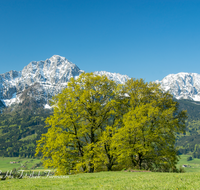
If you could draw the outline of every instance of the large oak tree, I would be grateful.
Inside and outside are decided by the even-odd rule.
[[[54,109],[54,114],[48,118],[46,122],[50,127],[47,133],[43,135],[40,141],[38,142],[37,153],[41,151],[43,155],[44,165],[47,167],[52,167],[57,168],[57,172],[60,174],[68,173],[73,170],[87,172],[94,172],[94,169],[99,167],[103,164],[110,170],[114,163],[114,159],[110,153],[110,146],[112,134],[119,123],[121,113],[119,110],[121,106],[121,100],[118,95],[118,86],[115,82],[110,80],[105,76],[94,75],[91,73],[82,73],[77,80],[72,78],[65,89],[59,94],[53,98],[52,105]]]
[[[145,83],[142,79],[136,80],[131,79],[124,85],[123,92],[127,97],[126,103],[128,110],[123,116],[123,125],[116,133],[113,140],[113,145],[116,149],[115,153],[120,164],[121,162],[125,166],[129,166],[136,167],[140,169],[149,169],[155,171],[165,171],[176,170],[176,166],[178,159],[178,152],[175,146],[175,139],[177,132],[181,133],[185,133],[185,127],[186,111],[179,111],[177,102],[173,100],[173,96],[167,92],[163,92],[159,85],[154,83]]]

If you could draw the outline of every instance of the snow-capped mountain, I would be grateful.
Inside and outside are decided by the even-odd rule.
[[[76,65],[69,61],[64,57],[57,55],[55,55],[50,58],[43,61],[35,61],[31,62],[26,66],[19,72],[15,71],[11,71],[0,75],[0,99],[6,106],[10,106],[13,103],[17,103],[22,101],[24,95],[24,91],[27,90],[26,95],[34,97],[37,100],[42,100],[46,102],[54,95],[60,93],[62,89],[66,87],[69,80],[72,77],[76,78],[84,71],[79,69]],[[130,78],[125,75],[115,74],[117,73],[111,73],[104,71],[94,72],[99,75],[105,75],[109,78],[116,81],[118,83],[123,83]]]
[[[20,71],[11,71],[0,75],[0,107],[4,106],[9,106],[14,103],[22,102],[25,97],[29,96],[40,102],[44,103],[48,103],[49,99],[56,94],[60,93],[65,86],[66,88],[68,80],[72,77],[76,78],[84,71],[79,69],[76,65],[69,61],[64,57],[57,55],[55,55],[50,58],[43,61],[35,61],[31,62]],[[167,76],[160,81],[154,81],[157,83],[161,83],[161,88],[165,91],[169,91],[177,99],[190,99],[196,101],[200,101],[200,75],[196,73],[184,73],[182,72],[177,74],[171,74]],[[98,75],[106,75],[110,79],[115,81],[118,83],[123,84],[130,78],[126,75],[122,75],[117,73],[112,73],[104,71],[95,71],[94,73]],[[48,108],[47,104],[44,107]]]
[[[66,87],[67,82],[71,77],[75,77],[80,75],[83,71],[79,69],[76,65],[72,63],[65,58],[54,54],[51,58],[44,61],[37,61],[39,62],[34,61],[25,66],[22,71],[19,72],[15,71],[11,71],[0,75],[0,100],[1,98],[7,107],[12,103],[20,101],[20,97],[23,91],[32,85],[36,83],[40,84],[40,87],[38,89],[38,94],[41,96],[37,98],[41,98],[50,97],[60,92],[61,92],[62,88]]]
[[[200,74],[194,73],[189,73],[181,72],[177,74],[170,74],[165,77],[160,81],[156,81],[154,82],[160,83],[162,88],[164,91],[168,91],[177,99],[188,99],[196,101],[200,101]]]
[[[101,75],[106,75],[108,79],[115,81],[119,84],[123,84],[129,79],[131,79],[126,75],[122,75],[118,73],[112,73],[104,71],[95,71],[94,74]]]

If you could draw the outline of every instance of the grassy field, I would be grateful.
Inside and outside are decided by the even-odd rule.
[[[192,167],[188,167],[184,168],[185,172],[200,172],[200,159],[198,159],[196,158],[190,161],[187,161],[187,158],[191,155],[181,155],[181,159],[180,159],[178,164],[177,165],[178,168],[183,165],[188,165]]]
[[[165,189],[169,190],[171,189],[175,190],[179,189],[190,190],[196,190],[200,189],[200,159],[194,159],[191,161],[187,161],[188,155],[182,155],[180,160],[177,166],[190,165],[191,167],[185,168],[186,173],[165,173],[143,172],[127,172],[123,171],[115,172],[102,172],[90,174],[91,173],[73,175],[57,177],[57,176],[48,177],[15,179],[8,179],[0,181],[1,185],[1,189],[17,190],[20,189],[29,189],[33,190],[40,189],[53,189],[51,190],[58,189],[68,189],[72,190],[83,189],[99,189],[104,190],[127,189],[132,190],[137,189],[141,190],[146,189],[144,190]],[[11,170],[14,166],[16,167],[26,163],[27,166],[30,167],[41,160],[37,159],[31,159],[9,158],[0,158],[0,169],[3,171]],[[10,164],[10,161],[20,161],[19,165],[15,164]],[[38,168],[33,171],[39,170],[43,170],[43,168]]]
[[[25,158],[11,157],[0,157],[0,170],[5,171],[9,170],[9,171],[13,169],[14,168],[19,169],[17,168],[24,169],[23,165],[24,166],[26,166],[26,170],[33,170],[30,168],[41,161],[40,159]],[[192,167],[187,167],[183,169],[187,172],[200,172],[200,159],[194,159],[190,161],[187,161],[187,157],[189,157],[189,155],[181,155],[181,158],[178,164],[177,165],[178,168],[183,165],[188,165]],[[36,172],[36,170],[40,170],[41,171],[45,169],[41,166],[39,167],[34,169]],[[20,163],[15,163],[11,164],[10,162],[14,162],[12,161],[18,162]]]
[[[95,173],[91,174],[91,173],[72,175],[66,176],[62,178],[38,178],[16,179],[8,179],[4,181],[1,181],[1,189],[18,190],[24,189],[28,190],[45,189],[60,190],[64,189],[77,190],[81,189],[86,190],[91,189],[112,190],[110,189],[117,190],[119,189],[124,190],[128,189],[132,190],[136,189],[141,190],[168,189],[167,190],[173,189],[172,190],[180,189],[185,190],[195,190],[200,189],[200,173],[164,173],[142,172],[126,172],[120,171],[122,172],[103,172]]]
[[[18,169],[22,169],[26,168],[26,169],[30,170],[32,166],[33,166],[41,161],[40,159],[25,158],[11,157],[0,157],[0,170],[4,172],[4,171],[13,170],[13,168],[16,168],[18,171]],[[43,169],[43,167],[39,167],[36,169]],[[12,162],[18,162],[16,163],[10,163]]]

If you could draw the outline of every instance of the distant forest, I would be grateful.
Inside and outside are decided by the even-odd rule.
[[[0,156],[7,157],[34,157],[36,145],[36,141],[40,139],[41,135],[42,134],[47,132],[47,128],[45,128],[45,121],[48,116],[52,114],[52,110],[42,108],[40,103],[30,98],[26,98],[22,104],[15,105],[7,108],[2,108],[0,116]]]
[[[179,103],[179,109],[183,110],[187,110],[188,116],[188,118],[186,124],[186,133],[184,134],[177,134],[176,146],[180,147],[179,148],[179,153],[182,154],[192,154],[193,158],[199,158],[200,160],[200,102],[196,102],[191,100],[177,100]]]

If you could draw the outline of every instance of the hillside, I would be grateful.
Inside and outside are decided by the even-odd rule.
[[[200,102],[196,101],[194,101],[186,99],[181,99],[176,101],[179,102],[179,108],[182,110],[187,110],[189,118],[187,119],[191,121],[192,120],[196,120],[200,119]]]
[[[42,134],[47,132],[47,128],[45,128],[45,119],[53,112],[48,109],[43,109],[42,107],[38,107],[38,103],[33,99],[29,99],[25,100],[22,104],[17,105],[6,108],[3,111],[0,115],[0,156],[19,157],[17,156],[24,157],[33,157],[35,153],[36,140],[39,140]]]
[[[186,133],[183,135],[177,135],[177,139],[176,144],[179,148],[179,153],[182,154],[193,154],[193,157],[196,158],[200,158],[200,102],[196,102],[191,100],[177,100],[179,103],[179,108],[182,110],[187,110],[188,114],[188,118],[186,124]]]

